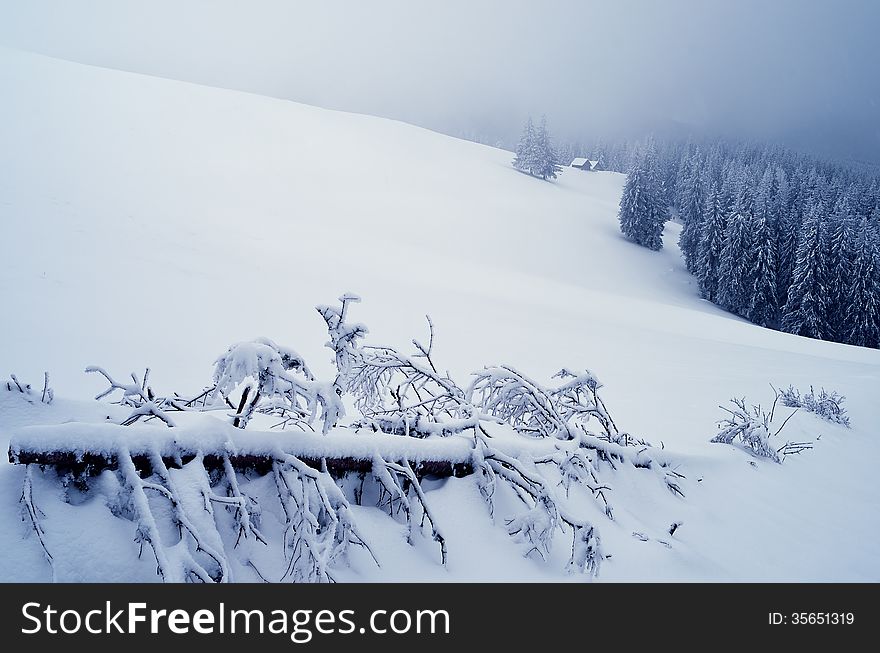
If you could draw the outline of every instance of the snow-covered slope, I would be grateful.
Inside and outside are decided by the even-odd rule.
[[[0,369],[36,383],[48,369],[58,396],[71,400],[89,399],[104,386],[81,370],[96,363],[121,374],[151,366],[155,387],[197,391],[209,381],[212,361],[232,342],[263,335],[297,348],[319,375],[330,372],[324,325],[312,308],[350,290],[364,297],[355,317],[369,325],[374,340],[402,346],[424,333],[424,313],[430,313],[437,328],[436,357],[460,378],[487,363],[510,362],[543,378],[564,366],[592,369],[606,385],[605,398],[623,428],[679,455],[692,490],[674,504],[663,496],[652,524],[652,498],[634,495],[641,523],[661,534],[672,518],[684,521],[672,551],[640,540],[620,525],[602,531],[612,558],[603,566],[602,579],[880,580],[880,560],[872,546],[880,534],[880,495],[874,467],[880,454],[880,352],[795,337],[750,325],[703,301],[679,260],[676,225],[667,226],[664,251],[654,254],[620,238],[615,217],[623,176],[567,170],[552,184],[514,172],[508,153],[396,122],[325,110],[258,96],[74,64],[0,49],[0,294],[3,310]],[[524,558],[502,530],[477,517],[486,511],[464,478],[430,492],[450,536],[450,568],[446,571],[396,537],[388,537],[382,570],[355,566],[350,579],[500,579],[565,578],[561,571]],[[847,430],[799,413],[785,429],[790,440],[819,440],[814,449],[781,465],[758,463],[738,449],[708,443],[721,404],[734,395],[768,403],[771,384],[835,388],[846,395],[854,428]],[[55,570],[61,580],[151,578],[150,564],[136,566],[112,547],[133,547],[103,506],[58,504],[47,510],[47,535],[70,544]],[[23,469],[7,465],[0,470],[0,580],[46,579],[49,572],[17,514]],[[50,408],[26,405],[9,395],[0,396],[0,446],[20,425],[59,422],[108,409],[60,400]],[[382,534],[388,525],[364,510],[364,528]],[[91,521],[111,524],[101,536],[80,526]]]

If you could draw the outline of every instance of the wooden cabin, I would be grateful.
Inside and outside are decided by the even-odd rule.
[[[586,158],[582,157],[578,157],[571,162],[570,167],[576,168],[581,170],[590,171],[595,171],[599,169],[597,160],[590,160]]]

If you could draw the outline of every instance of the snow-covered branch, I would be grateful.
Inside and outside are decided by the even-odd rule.
[[[263,400],[271,402],[271,410],[284,409],[286,417],[293,416],[309,425],[320,416],[324,433],[337,424],[344,411],[339,392],[334,384],[318,382],[306,365],[302,357],[293,350],[278,345],[265,337],[249,342],[238,343],[230,347],[215,363],[213,396],[231,402],[232,394],[239,392],[238,409],[231,417],[234,426],[245,428]]]

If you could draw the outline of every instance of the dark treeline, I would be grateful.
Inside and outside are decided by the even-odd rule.
[[[579,156],[599,162],[595,169],[628,173],[620,204],[620,229],[625,237],[647,248],[661,250],[664,223],[674,215],[682,224],[679,245],[687,270],[695,276],[704,298],[761,326],[813,338],[875,348],[880,347],[880,176],[875,166],[823,160],[777,146],[716,140],[695,141],[597,142],[590,146],[567,143],[551,146],[545,120],[537,131],[528,121],[513,165],[545,179],[554,178],[557,164],[566,165]]]
[[[605,155],[610,170],[630,164],[620,208],[621,231],[631,240],[653,249],[660,249],[663,222],[674,214],[683,225],[679,245],[687,268],[697,279],[704,298],[757,324],[803,336],[869,347],[880,347],[880,184],[875,169],[824,161],[781,148],[723,142],[662,144],[651,141],[638,149],[628,148],[630,161],[622,154]]]

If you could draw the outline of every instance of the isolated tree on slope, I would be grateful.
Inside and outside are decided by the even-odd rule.
[[[557,156],[553,148],[552,143],[547,125],[546,117],[542,115],[542,119],[536,134],[536,148],[538,169],[532,173],[546,180],[556,178],[557,174],[561,169],[557,161]]]
[[[666,210],[655,172],[652,168],[654,161],[650,147],[644,156],[638,157],[627,177],[619,207],[619,221],[621,231],[626,238],[640,245],[656,251],[662,249],[662,234],[666,216]]]
[[[797,251],[795,268],[784,311],[782,325],[784,331],[812,338],[823,339],[827,336],[827,329],[824,321],[827,289],[825,287],[827,274],[822,249],[821,224],[818,206],[813,206],[805,219]]]
[[[878,235],[876,219],[872,225],[868,218],[863,218],[858,233],[852,271],[852,284],[848,296],[848,308],[845,315],[843,336],[853,345],[880,348],[880,239]]]
[[[543,179],[555,179],[557,174],[561,169],[557,162],[546,124],[546,118],[543,118],[537,130],[535,128],[531,118],[529,117],[516,150],[513,166],[519,170]]]
[[[531,174],[536,165],[536,134],[531,116],[529,116],[516,149],[513,165],[516,169]]]

